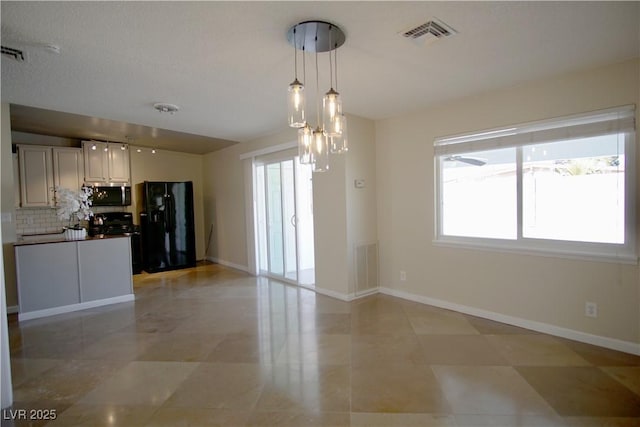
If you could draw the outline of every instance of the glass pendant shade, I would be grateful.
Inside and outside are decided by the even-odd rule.
[[[338,154],[348,152],[347,124],[346,116],[340,113],[339,118],[339,122],[341,126],[341,135],[335,137],[331,137],[330,152],[333,154]]]
[[[299,162],[302,164],[309,164],[313,163],[312,148],[312,143],[313,131],[309,125],[306,125],[298,130],[298,150]]]
[[[313,168],[313,172],[323,172],[329,170],[329,154],[327,137],[323,133],[323,132],[320,128],[316,128],[316,129],[313,133],[312,142]]]
[[[343,134],[344,128],[346,125],[346,116],[342,113],[340,113],[335,116],[333,123],[333,131],[334,135],[332,136],[340,136]]]
[[[323,127],[325,135],[329,137],[338,136],[341,132],[339,128],[336,128],[336,123],[335,123],[337,116],[342,113],[341,99],[338,92],[337,93],[332,87],[325,95],[323,98]]]
[[[302,128],[305,124],[305,106],[304,85],[296,79],[289,85],[288,94],[288,107],[289,127]]]

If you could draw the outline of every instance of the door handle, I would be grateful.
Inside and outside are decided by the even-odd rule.
[[[292,226],[295,227],[296,227],[296,216],[294,213],[291,217],[290,221]]]

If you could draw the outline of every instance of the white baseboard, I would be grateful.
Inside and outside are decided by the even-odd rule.
[[[341,300],[342,301],[348,302],[352,300],[352,296],[351,295],[338,292],[330,290],[317,287],[306,287],[305,285],[305,288],[320,294]]]
[[[390,288],[382,287],[379,291],[384,294],[459,312],[540,332],[555,336],[595,345],[615,350],[633,354],[640,355],[640,344],[636,343],[592,334],[544,323],[511,316],[433,298],[418,295]]]
[[[15,306],[7,306],[7,314],[13,314],[18,313],[19,310],[17,305],[13,305]]]
[[[310,290],[323,295],[338,299],[343,301],[348,302],[362,298],[371,295],[379,293],[379,289],[377,288],[372,289],[356,294],[354,293],[346,294],[318,287],[314,287],[299,285],[299,286]]]
[[[380,293],[380,288],[373,288],[359,293],[353,294],[351,300],[355,300]]]
[[[136,300],[134,294],[129,294],[120,296],[75,304],[34,311],[23,313],[19,313],[18,318],[19,321],[23,321],[60,314],[72,312],[106,305]]]
[[[348,294],[343,294],[342,292],[338,292],[327,289],[312,287],[314,286],[300,286],[314,292],[318,294],[324,295],[333,298],[338,299],[341,301],[349,302],[351,299]]]
[[[238,270],[245,272],[249,272],[249,270],[248,266],[245,266],[234,263],[217,258],[213,257],[206,257],[205,259],[212,262],[232,268]]]

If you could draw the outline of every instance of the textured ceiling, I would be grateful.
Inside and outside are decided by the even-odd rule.
[[[16,130],[46,133],[72,137],[84,131],[124,142],[129,135],[139,144],[192,152],[214,151],[234,141],[241,142],[283,130],[286,125],[286,89],[293,77],[293,48],[286,42],[286,32],[293,24],[313,18],[336,23],[346,33],[346,43],[338,50],[340,90],[346,112],[372,119],[391,117],[449,100],[558,74],[624,60],[640,56],[640,2],[19,2],[1,1],[2,45],[24,49],[27,61],[19,62],[2,55],[1,101],[25,107],[11,120]],[[436,17],[457,30],[457,35],[424,47],[404,39],[397,33]],[[151,107],[156,102],[175,103],[182,109],[174,115],[160,114]],[[320,91],[328,90],[327,55],[320,55]],[[60,115],[47,125],[44,109],[86,117]],[[311,56],[307,61],[308,81],[313,81]],[[47,44],[60,46],[59,54],[46,49]],[[307,90],[312,93],[315,85],[307,84]]]

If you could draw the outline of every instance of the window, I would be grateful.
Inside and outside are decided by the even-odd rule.
[[[476,133],[437,138],[434,143],[436,183],[436,243],[561,254],[574,257],[609,258],[624,262],[636,262],[634,218],[635,138],[635,110],[633,105],[567,117],[518,125]]]

